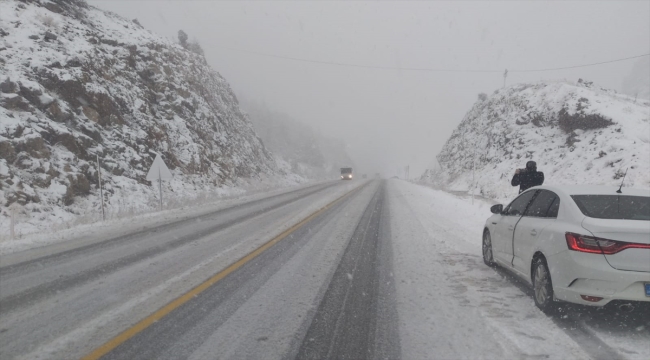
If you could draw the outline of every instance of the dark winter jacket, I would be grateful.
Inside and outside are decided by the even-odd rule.
[[[520,186],[519,194],[520,193],[531,187],[536,186],[542,185],[544,181],[544,176],[543,172],[535,171],[528,171],[524,170],[517,174],[514,175],[511,182],[512,186]]]

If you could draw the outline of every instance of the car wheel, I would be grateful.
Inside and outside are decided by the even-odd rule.
[[[492,244],[491,241],[491,237],[489,231],[486,230],[483,235],[482,249],[483,255],[483,259],[485,264],[491,267],[497,265],[494,261]]]
[[[543,256],[535,259],[533,263],[532,280],[534,294],[533,294],[535,305],[547,314],[555,309],[554,296],[551,277],[546,261]]]

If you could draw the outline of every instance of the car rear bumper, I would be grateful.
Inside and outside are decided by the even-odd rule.
[[[650,273],[645,272],[618,270],[610,266],[603,255],[585,253],[568,250],[557,254],[547,259],[550,268],[554,291],[556,299],[580,304],[596,306],[603,306],[614,300],[650,302],[650,297],[646,296],[644,284],[650,282]],[[582,298],[582,295],[603,298],[599,301],[588,301]]]

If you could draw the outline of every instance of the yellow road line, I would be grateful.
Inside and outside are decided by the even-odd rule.
[[[254,258],[302,226],[327,210],[347,196],[363,187],[359,186],[343,195],[307,217],[248,254],[183,295],[177,298],[131,327],[110,340],[82,358],[84,360],[92,360],[100,358],[145,329],[191,299],[210,287]]]

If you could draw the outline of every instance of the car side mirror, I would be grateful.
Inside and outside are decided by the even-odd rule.
[[[494,214],[501,214],[503,210],[503,205],[501,204],[496,204],[498,205],[493,205],[490,209],[490,211]]]

